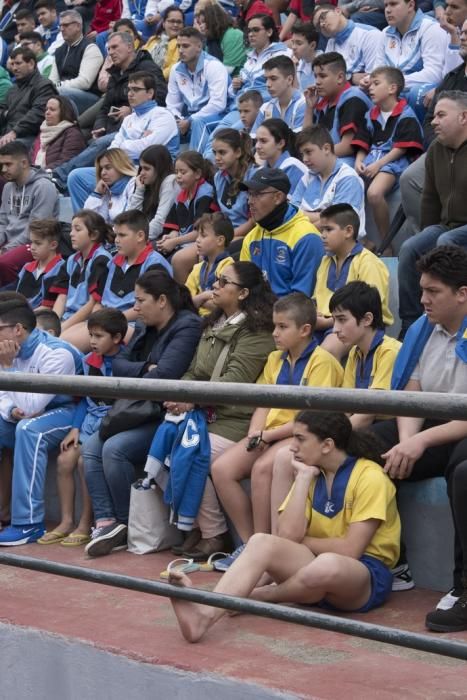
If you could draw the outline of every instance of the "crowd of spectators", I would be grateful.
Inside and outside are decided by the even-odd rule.
[[[467,210],[462,193],[467,191],[467,0],[290,0],[184,0],[172,5],[162,0],[4,0],[0,21],[0,366],[2,371],[307,386],[466,393],[467,384]],[[330,414],[169,401],[151,405],[144,416],[118,422],[119,401],[6,391],[0,393],[0,547],[26,544],[84,546],[87,556],[102,556],[127,545],[131,487],[144,466],[143,488],[161,489],[185,541],[173,551],[185,559],[166,573],[172,585],[192,585],[186,574],[202,565],[226,572],[215,590],[272,602],[314,603],[342,610],[368,610],[383,603],[391,592],[413,588],[397,511],[396,494],[399,482],[445,476],[455,527],[454,585],[425,620],[428,628],[441,633],[467,629],[467,423],[360,414]],[[185,639],[196,642],[223,612],[174,599],[173,606]],[[62,520],[53,529],[45,529],[44,481],[50,453],[58,449],[57,476]],[[398,256],[398,309],[390,308],[389,270],[375,250]],[[394,249],[394,202],[401,202],[406,240]],[[75,471],[80,475],[83,509],[74,519]],[[71,224],[59,219],[68,197],[72,211]],[[390,330],[398,314],[401,324],[399,338]],[[251,479],[251,494],[241,483]]]

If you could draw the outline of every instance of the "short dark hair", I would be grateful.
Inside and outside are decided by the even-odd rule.
[[[263,65],[263,71],[268,71],[276,69],[285,77],[289,76],[294,77],[295,75],[295,66],[292,60],[288,56],[282,55],[278,55],[280,56],[275,56],[267,61]]]
[[[115,217],[113,221],[113,226],[125,225],[134,232],[143,231],[147,241],[149,234],[149,225],[148,218],[140,211],[136,209],[131,209],[122,212]]]
[[[15,158],[26,158],[30,163],[29,156],[29,150],[27,146],[19,140],[15,140],[0,147],[0,156],[11,156]]]
[[[37,63],[37,59],[35,54],[30,48],[26,47],[19,46],[11,51],[10,58],[15,58],[21,56],[24,62],[33,62],[36,67]]]
[[[147,71],[137,71],[130,74],[127,82],[133,81],[132,82],[138,81],[142,82],[146,90],[153,90],[154,96],[156,95],[156,91],[157,87],[156,82],[156,78],[154,74]]]
[[[354,239],[357,239],[360,227],[360,218],[351,205],[346,203],[340,203],[328,207],[321,211],[320,218],[329,220],[334,222],[342,228],[350,225],[353,229]]]
[[[38,326],[47,332],[53,331],[54,335],[58,338],[61,334],[61,322],[59,317],[56,312],[51,309],[39,309],[34,312],[35,313],[37,326]]]
[[[280,313],[286,313],[292,318],[298,327],[300,327],[306,324],[310,324],[311,328],[310,336],[315,329],[317,318],[316,306],[313,300],[308,296],[302,292],[293,292],[281,298],[274,303],[273,312]]]
[[[405,87],[405,82],[404,75],[400,69],[396,67],[386,66],[381,66],[374,69],[370,74],[370,78],[380,75],[384,77],[390,84],[395,84],[397,87],[397,97],[399,97]]]
[[[35,23],[35,18],[34,14],[31,10],[27,9],[21,9],[16,12],[14,16],[15,20],[28,19],[32,19]]]
[[[178,34],[177,38],[182,37],[198,40],[204,46],[205,38],[201,32],[195,28],[191,26],[187,26],[180,30]]]
[[[330,68],[331,71],[335,73],[342,72],[346,74],[347,70],[347,66],[345,61],[343,57],[340,53],[336,52],[330,52],[317,55],[312,64],[312,68],[325,66]]]
[[[41,8],[45,8],[53,11],[54,9],[57,13],[57,9],[55,0],[37,0],[37,1],[34,5],[34,10],[36,11]]]
[[[367,312],[371,313],[373,317],[371,328],[376,329],[385,329],[383,318],[382,303],[380,294],[377,288],[368,284],[363,281],[353,281],[346,284],[335,292],[332,296],[329,303],[329,309],[332,314],[339,309],[349,311],[359,324]]]
[[[35,31],[30,31],[32,32],[28,32],[20,33],[19,36],[20,42],[25,40],[28,41],[41,44],[42,48],[44,48],[44,38],[40,33]]]
[[[297,135],[295,145],[297,150],[299,149],[307,143],[310,143],[319,146],[321,149],[326,144],[330,145],[331,152],[334,153],[334,143],[330,132],[323,125],[317,125],[303,128]]]
[[[224,236],[226,249],[234,238],[234,228],[232,222],[229,217],[221,212],[210,213],[204,214],[196,221],[196,228],[202,231],[204,226],[208,226],[212,227],[214,233],[217,237]]]
[[[53,240],[59,242],[61,239],[61,229],[60,224],[57,220],[51,219],[36,219],[29,222],[29,233],[34,234],[43,239]]]
[[[90,315],[87,321],[87,326],[88,330],[98,327],[113,336],[120,334],[122,341],[126,334],[128,329],[128,322],[126,317],[121,310],[107,307],[94,312]]]
[[[258,109],[263,103],[263,98],[260,92],[256,90],[247,90],[238,97],[237,100],[238,103],[242,103],[248,101],[252,101]]]
[[[426,273],[436,278],[444,284],[455,290],[467,285],[467,252],[464,248],[454,245],[438,246],[419,259],[417,263],[417,269],[420,274]]]
[[[28,301],[24,295],[13,291],[0,292],[0,320],[4,323],[10,323],[13,325],[20,324],[24,327],[26,331],[31,332],[36,326],[36,317]]]
[[[306,40],[309,44],[314,43],[318,45],[320,34],[311,22],[303,23],[305,22],[296,22],[293,26],[291,30],[291,34],[299,34],[300,36],[304,36]]]

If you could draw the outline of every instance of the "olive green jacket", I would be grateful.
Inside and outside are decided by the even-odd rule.
[[[271,333],[267,331],[253,332],[247,329],[243,321],[238,324],[227,324],[219,329],[208,327],[203,333],[195,355],[188,371],[181,379],[188,380],[209,381],[219,356],[226,343],[231,344],[218,380],[220,382],[254,383],[260,374],[270,352],[274,349],[274,345]],[[241,406],[217,405],[212,407],[216,417],[215,421],[209,425],[209,432],[237,442],[246,435],[253,408]]]

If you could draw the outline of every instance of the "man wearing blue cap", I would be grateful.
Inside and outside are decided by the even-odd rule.
[[[324,249],[318,230],[301,211],[289,203],[287,197],[291,187],[288,177],[282,170],[273,168],[261,168],[250,179],[241,183],[240,188],[247,191],[251,215],[256,225],[244,238],[240,259],[253,262],[262,270],[274,293],[280,296],[299,291],[311,296],[314,290],[317,269],[324,254]]]

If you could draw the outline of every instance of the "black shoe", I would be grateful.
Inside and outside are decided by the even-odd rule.
[[[455,632],[467,630],[467,589],[464,589],[463,593],[449,610],[436,610],[427,614],[425,622],[427,629],[438,632]]]
[[[171,549],[172,552],[177,555],[180,555],[184,553],[184,551],[188,551],[193,549],[197,546],[201,539],[201,532],[197,527],[188,533],[182,544],[178,545],[174,545]]]
[[[106,555],[114,550],[127,548],[127,526],[122,523],[114,523],[105,527],[94,528],[91,536],[92,538],[85,548],[85,552],[91,557],[96,557]]]

